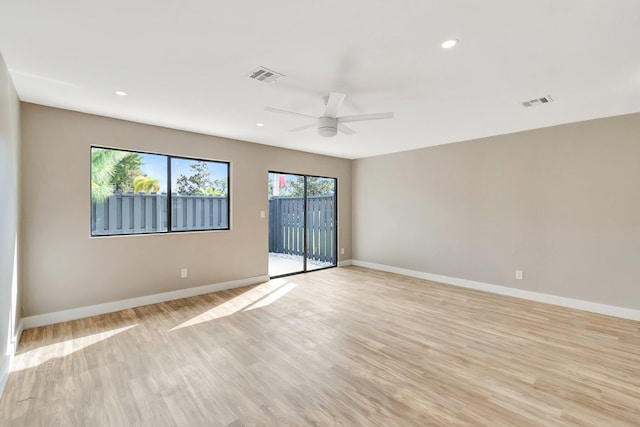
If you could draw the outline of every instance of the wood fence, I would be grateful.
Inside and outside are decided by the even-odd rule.
[[[116,192],[103,202],[92,202],[92,235],[107,235],[149,233],[167,231],[167,193],[136,194]],[[172,208],[172,231],[221,229],[227,228],[229,223],[228,212],[228,197],[223,197],[192,195],[194,196],[172,194],[171,198]]]
[[[304,255],[304,241],[303,237],[304,229],[304,197],[272,197],[269,201],[269,252],[296,255]],[[307,259],[335,264],[336,249],[335,214],[335,196],[313,196],[307,197],[307,207],[306,211],[307,231],[306,237],[307,245]]]

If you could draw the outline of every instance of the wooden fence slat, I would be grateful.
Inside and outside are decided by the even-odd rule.
[[[200,205],[199,203],[199,199],[195,198],[191,199],[190,199],[192,207],[192,224],[191,229],[199,229],[200,225],[199,220],[199,209]]]
[[[92,228],[95,227],[95,234],[104,234],[105,226],[104,214],[105,210],[105,203],[92,203]]]
[[[91,208],[91,228],[92,232],[97,229],[97,225],[96,221],[97,215],[96,213],[97,207],[95,203],[92,203]]]
[[[309,197],[307,201],[308,202],[307,217],[308,234],[307,247],[307,255],[308,259],[315,260],[316,256],[315,244],[316,240],[316,228],[317,224],[316,211],[317,200]]]
[[[324,251],[324,236],[323,232],[325,227],[324,226],[325,216],[324,218],[323,211],[324,204],[325,198],[316,198],[317,210],[316,214],[317,218],[316,235],[316,260],[320,261],[324,261],[323,251]]]
[[[122,208],[120,212],[121,219],[122,223],[122,232],[127,233],[131,232],[132,224],[133,223],[132,218],[132,206],[130,206],[132,199],[130,195],[126,193],[122,195]]]
[[[155,198],[155,205],[153,218],[153,222],[152,226],[154,230],[159,231],[164,231],[162,213],[162,207],[160,203],[164,201],[166,207],[166,200],[162,200],[165,198],[161,193],[159,196]]]
[[[323,228],[323,221],[324,219],[322,215],[323,199],[317,198],[315,199],[316,205],[316,211],[315,213],[316,219],[315,236],[314,234],[315,242],[315,260],[322,261],[322,252],[323,248],[322,244],[324,235],[322,234]]]
[[[181,212],[178,207],[179,199],[175,194],[172,194],[171,201],[171,212],[172,216],[171,221],[171,228],[175,230],[179,230],[178,223],[178,218],[181,214]]]
[[[287,237],[287,219],[286,215],[287,205],[282,200],[282,206],[280,207],[281,211],[281,225],[280,223],[279,233],[281,233],[281,247],[282,253],[286,253],[287,249],[286,241]]]
[[[330,200],[328,199],[323,200],[324,210],[323,237],[323,247],[322,258],[325,262],[330,260],[331,256],[330,251],[329,253],[330,242],[332,234],[330,232],[331,217],[330,212]]]
[[[299,245],[298,237],[299,223],[299,204],[298,200],[291,201],[291,227],[292,251],[293,255],[299,255],[300,250]]]
[[[318,261],[320,257],[320,235],[321,221],[320,210],[321,204],[317,197],[314,197],[314,211],[313,213],[315,218],[313,232],[313,260]]]
[[[269,231],[274,230],[274,223],[275,219],[274,216],[274,212],[273,212],[276,200],[274,199],[268,199],[268,217]],[[269,232],[268,234],[269,244],[268,242],[269,252],[274,252],[274,246],[275,248],[274,242],[275,238],[274,233]]]
[[[100,202],[91,202],[91,225],[92,235],[110,235],[167,231],[167,193],[136,194],[115,192],[107,200]],[[196,230],[225,228],[229,225],[228,210],[228,198],[215,196],[183,196],[172,194],[172,230]]]
[[[283,252],[284,250],[287,254],[289,250],[288,247],[289,247],[288,240],[288,213],[289,205],[288,201],[282,201],[283,203],[284,214],[283,215],[283,229],[285,230],[283,236]]]
[[[303,234],[304,230],[304,200],[296,201],[296,225],[295,229],[296,235],[296,254],[300,255],[304,255],[304,249],[303,244],[304,238]]]
[[[178,196],[176,200],[177,215],[176,216],[176,226],[177,230],[183,230],[186,225],[186,210],[185,201],[183,197]]]
[[[282,236],[281,232],[282,228],[282,220],[281,201],[278,199],[276,199],[275,212],[276,221],[275,224],[275,230],[274,234],[276,235],[276,252],[282,252],[284,249],[282,242]]]
[[[286,245],[287,237],[287,231],[286,233],[287,225],[287,219],[286,215],[287,205],[284,201],[281,201],[281,207],[280,205],[281,213],[281,222],[279,230],[281,234],[281,247],[282,253],[286,253],[287,249],[287,243]]]
[[[108,200],[108,215],[107,220],[109,225],[108,229],[110,234],[114,234],[118,232],[117,225],[117,197],[114,193],[114,195],[110,196]]]
[[[325,216],[326,199],[318,200],[318,216],[319,220],[318,225],[318,246],[317,259],[320,261],[326,261],[325,253],[326,247],[326,237],[325,233],[326,227],[325,228],[326,214]]]
[[[194,228],[195,208],[195,200],[190,198],[184,198],[186,205],[186,221],[185,228],[190,229]]]
[[[315,201],[311,197],[307,197],[307,207],[305,210],[305,214],[307,218],[307,230],[306,234],[307,240],[307,259],[313,259],[313,243],[314,237],[315,219],[313,213]]]
[[[211,213],[211,209],[213,205],[212,201],[209,199],[204,199],[202,200],[203,208],[203,225],[202,223],[203,228],[211,228],[213,225],[212,217]]]
[[[140,232],[141,228],[141,197],[137,197],[133,199],[133,232],[136,233]]]
[[[331,217],[330,213],[331,205],[331,200],[328,199],[324,201],[325,212],[324,225],[324,253],[323,255],[326,262],[331,260],[332,254],[330,250],[330,243],[333,238],[333,234],[331,234]]]
[[[151,194],[143,199],[145,204],[145,226],[144,228],[146,232],[154,232],[153,225],[153,201],[156,197],[155,198],[155,194]]]
[[[230,210],[229,201],[228,197],[223,199],[220,199],[220,203],[218,204],[218,208],[220,212],[221,224],[220,222],[219,227],[226,227],[230,226],[230,221],[229,214]]]
[[[336,222],[337,218],[335,216],[335,212],[336,208],[335,203],[335,198],[332,198],[329,202],[329,211],[330,215],[329,222],[329,228],[328,232],[331,236],[329,250],[329,256],[333,263],[333,259],[337,253],[336,230]]]
[[[286,204],[287,210],[286,217],[286,235],[285,246],[287,249],[287,251],[290,255],[292,252],[293,245],[292,236],[292,213],[293,209],[292,205],[292,201],[288,201]]]
[[[294,211],[295,207],[294,205],[294,201],[291,200],[287,203],[288,207],[288,244],[291,254],[295,254],[294,230]]]
[[[203,202],[202,198],[196,198],[198,199],[194,199],[195,209],[194,228],[198,229],[202,229],[204,226],[204,216],[203,212],[204,212]]]
[[[318,220],[316,230],[316,260],[321,261],[323,260],[323,253],[322,255],[323,247],[323,236],[322,232],[323,226],[322,228],[323,222],[323,204],[321,200],[316,199],[317,203],[317,214]]]
[[[304,255],[305,251],[304,242],[305,244],[304,227],[305,215],[306,215],[305,211],[305,207],[304,200],[302,199],[297,203],[298,209],[297,213],[298,215],[298,225],[297,229],[298,237],[298,254]]]
[[[306,245],[307,256],[309,260],[335,263],[336,245],[334,233],[335,229],[335,196],[309,196],[305,207],[303,197],[272,197],[269,201],[269,252],[303,256]],[[306,215],[306,230],[303,228]]]
[[[291,254],[297,255],[296,240],[296,230],[297,226],[296,219],[296,202],[292,200],[289,204],[290,209],[289,224],[289,231],[291,250]]]

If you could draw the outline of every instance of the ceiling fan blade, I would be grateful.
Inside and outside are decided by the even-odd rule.
[[[312,116],[300,113],[283,110],[270,107],[265,107],[266,112],[267,111],[288,115],[296,117],[302,117],[306,118],[317,119],[317,117]]]
[[[379,113],[367,114],[339,117],[339,122],[349,122],[362,121],[373,120],[386,119],[393,118],[394,114],[392,111],[387,113]]]
[[[316,123],[311,123],[313,124],[310,124],[299,127],[289,130],[289,132],[297,132],[311,128],[317,126]]]
[[[355,130],[352,129],[342,124],[338,124],[338,130],[347,135],[352,135],[356,133]]]
[[[331,92],[328,98],[324,115],[326,117],[337,118],[338,111],[342,104],[347,94],[336,92]]]

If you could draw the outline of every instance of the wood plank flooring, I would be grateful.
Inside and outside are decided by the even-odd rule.
[[[25,331],[0,406],[0,426],[145,426],[364,425],[383,426],[438,425],[568,425],[611,426],[640,425],[640,323],[445,285],[351,266],[278,279],[260,285],[189,298]]]

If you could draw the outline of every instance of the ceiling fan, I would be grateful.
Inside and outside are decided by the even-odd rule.
[[[349,122],[376,120],[393,118],[394,112],[356,115],[338,117],[338,112],[347,94],[336,92],[331,92],[327,100],[325,110],[323,116],[317,117],[295,112],[288,111],[270,107],[266,107],[265,110],[276,113],[316,120],[316,122],[290,130],[290,132],[295,132],[307,129],[316,126],[318,135],[325,137],[333,137],[339,131],[347,135],[352,135],[357,132],[343,124]]]

